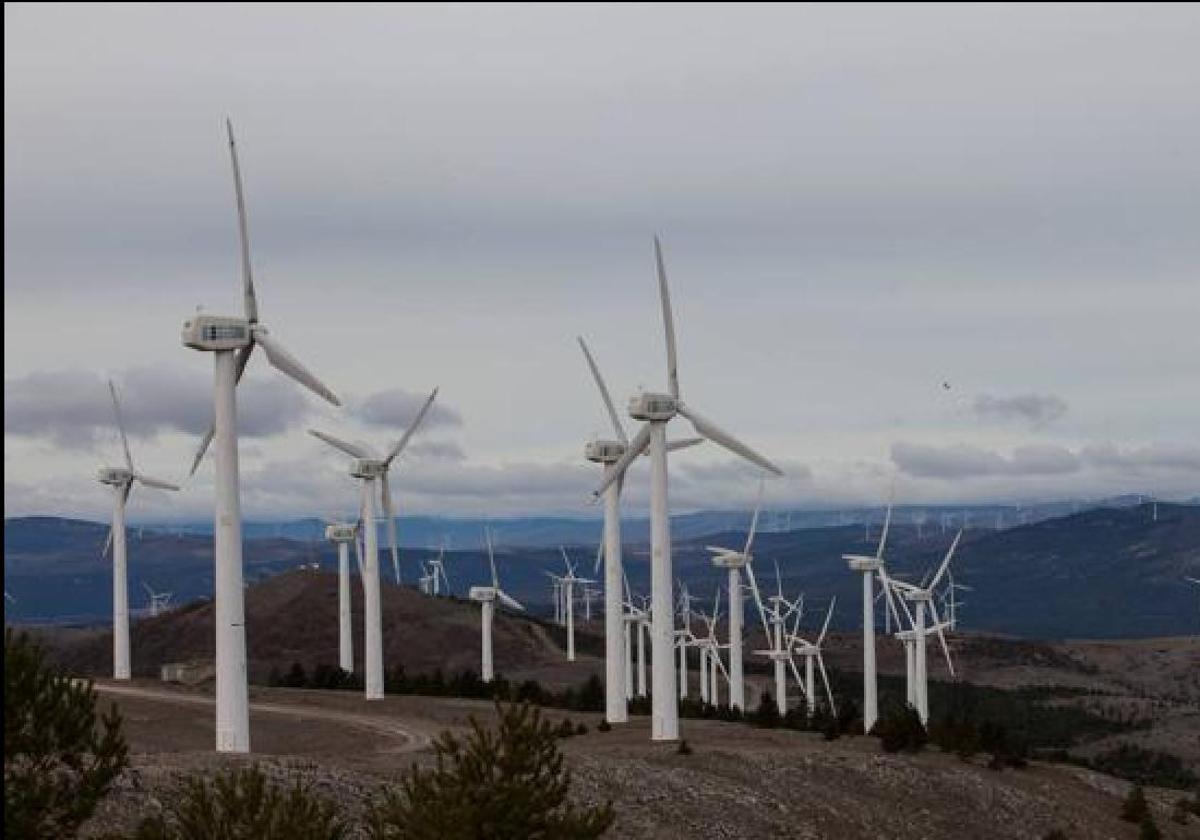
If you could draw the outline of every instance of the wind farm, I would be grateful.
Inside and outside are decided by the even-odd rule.
[[[1200,828],[1200,468],[1194,235],[1176,218],[1194,181],[1179,157],[1200,117],[1176,83],[1200,72],[1181,12],[1022,8],[644,7],[508,7],[302,8],[271,22],[262,9],[116,10],[6,8],[6,675],[6,833],[19,836],[183,838],[202,811],[241,837],[330,836],[958,838],[966,824],[983,838],[1188,837]],[[193,41],[216,24],[232,37],[218,66]]]

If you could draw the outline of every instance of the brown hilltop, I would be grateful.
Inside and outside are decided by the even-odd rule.
[[[265,682],[272,668],[283,670],[297,661],[309,671],[318,664],[337,665],[338,657],[337,575],[326,571],[301,569],[282,573],[248,587],[245,592],[249,675],[252,682]],[[428,597],[411,589],[384,583],[381,588],[386,668],[402,665],[410,674],[431,672],[440,667],[447,674],[480,667],[480,607],[465,599]],[[157,678],[161,664],[214,658],[213,602],[203,601],[184,606],[161,616],[134,621],[130,632],[133,675]],[[493,632],[496,665],[499,672],[554,666],[563,661],[564,653],[541,622],[498,609]],[[55,658],[73,672],[100,675],[111,673],[111,631],[49,635]],[[352,579],[352,612],[356,670],[361,673],[363,649],[362,594],[358,577]]]

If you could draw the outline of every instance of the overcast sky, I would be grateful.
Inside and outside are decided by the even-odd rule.
[[[5,512],[103,516],[110,502],[93,471],[120,458],[103,381],[111,376],[122,391],[139,469],[181,479],[211,412],[212,357],[182,347],[178,328],[195,308],[236,315],[240,304],[233,195],[222,120],[233,118],[244,170],[261,315],[274,334],[346,400],[344,411],[326,407],[256,358],[241,391],[243,504],[251,517],[348,511],[355,500],[344,457],[303,433],[309,425],[384,448],[397,438],[426,393],[440,384],[439,406],[395,480],[402,509],[430,514],[596,513],[585,501],[597,472],[580,457],[589,436],[612,433],[574,338],[585,334],[621,405],[640,386],[663,389],[666,371],[650,241],[661,233],[675,301],[683,397],[788,470],[768,495],[776,504],[879,503],[894,478],[901,502],[1014,501],[1141,491],[1171,497],[1200,491],[1200,6],[426,7],[203,6],[127,7],[5,5]],[[750,505],[756,473],[707,445],[672,457],[674,509]],[[139,492],[132,517],[211,515],[211,458],[181,494]],[[640,466],[626,493],[630,510],[644,511],[647,481]]]

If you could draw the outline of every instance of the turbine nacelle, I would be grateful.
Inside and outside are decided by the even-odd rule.
[[[871,557],[859,555],[843,555],[843,559],[847,561],[850,569],[853,571],[864,572],[874,572],[883,567],[883,561],[876,557]]]
[[[606,464],[618,462],[627,449],[625,443],[614,440],[592,440],[585,445],[584,454],[586,459],[593,462]]]
[[[202,351],[222,351],[237,350],[248,346],[252,340],[251,325],[247,318],[199,314],[184,322],[182,333],[182,341],[185,346]]]
[[[628,409],[630,416],[637,420],[663,422],[671,420],[678,412],[678,399],[669,394],[646,392],[640,392],[629,399]]]
[[[929,603],[932,599],[932,591],[916,589],[918,590],[907,590],[902,592],[903,597],[907,600],[915,602],[924,602]]]
[[[747,564],[752,561],[752,556],[743,553],[728,551],[714,551],[714,555],[711,560],[714,567],[728,569],[738,569],[745,568]]]
[[[356,538],[358,529],[355,525],[339,524],[329,524],[325,530],[325,535],[328,540],[335,542],[351,542]]]
[[[97,478],[99,482],[107,485],[118,486],[123,486],[131,483],[134,479],[134,475],[132,471],[126,469],[118,468],[104,467],[98,471]]]
[[[371,479],[375,479],[383,477],[388,471],[388,465],[381,460],[364,458],[358,458],[352,461],[350,469],[350,475],[356,478]]]
[[[497,600],[497,593],[495,589],[491,587],[481,586],[472,586],[468,591],[468,599],[479,602],[489,602]]]

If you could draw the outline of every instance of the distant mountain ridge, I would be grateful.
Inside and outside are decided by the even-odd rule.
[[[1042,638],[1142,637],[1191,634],[1200,629],[1195,590],[1183,582],[1185,574],[1200,578],[1200,506],[1159,504],[1157,523],[1151,506],[1096,509],[1006,529],[975,527],[967,529],[954,566],[955,580],[976,589],[961,595],[963,628]],[[111,613],[111,565],[99,557],[107,530],[105,525],[52,518],[5,520],[5,588],[18,600],[6,604],[7,620],[106,623]],[[774,591],[774,562],[778,562],[788,594],[805,591],[814,614],[831,596],[839,599],[833,626],[843,629],[857,628],[861,612],[859,579],[847,572],[842,553],[873,553],[880,527],[846,524],[759,533],[755,546],[755,567],[761,587]],[[131,603],[138,608],[146,600],[142,584],[174,593],[176,604],[212,596],[213,561],[210,536],[145,527],[129,529]],[[673,518],[675,573],[696,596],[710,600],[723,579],[712,565],[705,544],[738,546],[744,543],[748,516],[734,513]],[[505,587],[534,610],[549,610],[550,588],[543,572],[563,569],[558,543],[546,537],[565,535],[560,520],[521,520],[524,533],[535,533],[535,521],[544,526],[539,545],[521,545],[502,522],[497,556]],[[246,580],[253,581],[314,563],[328,569],[336,562],[332,546],[324,540],[248,535],[244,550]],[[956,527],[927,520],[923,525],[893,523],[886,555],[890,570],[917,579],[941,557]],[[446,565],[452,588],[459,594],[487,577],[486,558],[475,542],[451,543]],[[633,588],[647,593],[649,574],[646,540],[626,525],[625,565]],[[596,555],[599,522],[569,521],[584,538],[564,540],[582,575],[590,575]],[[405,582],[415,582],[419,562],[435,553],[431,548],[404,548],[400,554]],[[380,567],[391,580],[390,556],[383,549]],[[705,532],[701,525],[721,525]]]

